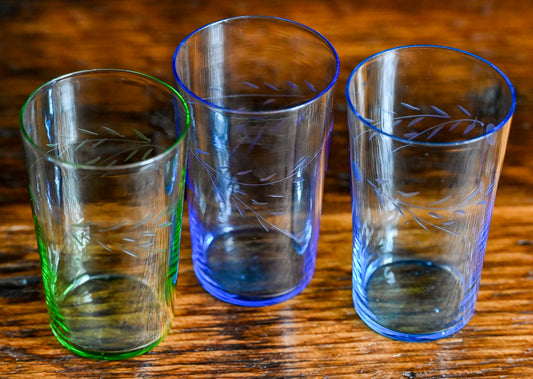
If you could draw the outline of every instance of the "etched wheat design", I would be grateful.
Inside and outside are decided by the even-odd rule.
[[[455,118],[451,116],[450,112],[447,112],[436,106],[432,105],[428,107],[416,106],[404,102],[400,102],[401,106],[416,113],[407,115],[395,116],[397,112],[391,111],[384,111],[384,113],[392,115],[392,127],[393,129],[401,125],[407,130],[401,135],[396,135],[410,141],[421,141],[424,136],[426,141],[429,141],[439,133],[444,130],[451,132],[460,127],[464,128],[462,133],[466,138],[470,133],[473,137],[482,134],[484,126],[486,132],[490,132],[495,126],[489,122],[486,127],[484,122],[473,117],[471,113],[461,105],[457,104],[459,111],[466,117],[460,118]],[[427,121],[428,119],[435,120],[444,120],[419,131],[415,130],[409,131],[409,128],[413,128],[423,121]],[[367,122],[378,128],[382,127],[383,121],[375,121],[369,118],[365,118]],[[432,112],[425,112],[422,108],[429,108]],[[373,132],[372,139],[379,133]],[[477,129],[477,134],[472,134]]]
[[[447,205],[453,196],[448,195],[425,206],[412,204],[408,199],[413,199],[422,194],[418,191],[406,192],[399,190],[392,192],[384,189],[392,180],[385,178],[373,178],[365,179],[363,172],[356,161],[352,161],[352,173],[355,180],[359,183],[367,183],[378,200],[383,207],[391,206],[403,218],[411,218],[421,227],[425,230],[432,227],[453,235],[459,235],[451,229],[456,223],[455,216],[465,215],[467,207],[486,205],[495,185],[491,183],[485,191],[479,185],[471,190],[460,202]],[[439,133],[446,131],[452,132],[458,128],[463,128],[462,135],[466,136],[475,132],[475,136],[491,132],[494,128],[493,123],[487,123],[472,117],[472,113],[460,105],[456,105],[465,118],[454,118],[447,112],[438,107],[431,105],[427,107],[417,107],[401,101],[401,106],[416,113],[408,115],[396,116],[396,112],[388,112],[391,116],[391,126],[393,130],[401,124],[404,128],[404,133],[400,135],[396,134],[408,141],[429,141]],[[373,130],[367,129],[355,137],[356,140],[365,137],[370,141],[375,138],[383,135]],[[428,119],[437,121],[435,124],[421,130],[408,131],[423,121],[428,121]],[[391,149],[392,155],[411,145],[404,143]],[[377,128],[382,126],[383,122],[376,122],[370,119],[365,120]],[[492,146],[495,142],[493,137],[489,135],[486,141]],[[422,108],[431,108],[431,113],[422,111]],[[427,211],[425,216],[420,215],[420,209]],[[442,215],[451,211],[451,215],[447,217]]]
[[[279,226],[272,218],[284,214],[286,210],[273,208],[269,199],[276,200],[284,199],[288,195],[276,192],[276,184],[286,181],[291,181],[295,184],[300,184],[308,180],[301,173],[318,158],[324,148],[327,138],[325,138],[323,144],[311,155],[304,155],[298,158],[291,170],[283,176],[278,172],[270,172],[259,174],[254,169],[245,167],[236,172],[232,172],[228,164],[216,165],[209,162],[217,162],[215,156],[217,152],[223,155],[227,151],[221,150],[211,153],[196,146],[189,146],[189,156],[198,163],[210,182],[216,201],[223,204],[227,207],[233,207],[243,219],[250,217],[255,218],[260,226],[267,232],[274,230],[279,232],[294,240],[299,240],[295,234]],[[243,80],[242,86],[257,91],[256,95],[263,97],[262,105],[280,105],[281,108],[291,106],[286,103],[287,98],[293,99],[297,103],[306,98],[302,93],[316,93],[316,89],[312,82],[306,81],[300,85],[291,81],[280,84],[274,84],[269,82],[255,83]],[[247,154],[251,154],[263,138],[265,131],[265,127],[260,127],[251,136],[246,123],[230,125],[239,137],[235,144],[227,148],[230,155],[235,153],[242,148]],[[261,187],[265,188],[261,199],[253,198],[246,189],[251,187]],[[276,134],[286,120],[282,119],[275,124],[267,126],[270,135]],[[305,121],[308,116],[303,112],[299,112],[295,121],[296,126]],[[246,182],[244,178],[252,174],[257,178],[258,183]],[[232,123],[221,113],[219,117],[224,125]],[[257,116],[257,120],[251,117],[253,122],[262,122],[261,116]],[[283,99],[283,105],[277,102]],[[218,93],[223,91],[214,91]]]
[[[69,160],[73,159],[72,155],[84,149],[89,150],[93,152],[101,150],[101,146],[113,144],[127,144],[128,148],[114,149],[112,154],[101,154],[87,161],[77,162],[87,166],[110,167],[117,165],[126,164],[145,160],[155,152],[159,147],[152,143],[151,139],[136,129],[132,129],[136,136],[127,136],[119,132],[114,129],[104,125],[97,131],[80,128],[76,130],[85,136],[82,141],[78,143],[79,139],[69,136],[56,136],[62,141],[57,143],[50,143],[46,145],[48,147],[47,154],[54,154],[57,158]]]
[[[118,250],[134,258],[139,258],[139,251],[154,253],[167,251],[156,249],[155,239],[159,230],[173,227],[173,223],[170,220],[174,211],[172,207],[167,207],[158,214],[150,213],[134,224],[129,224],[125,221],[121,221],[115,224],[103,227],[93,222],[85,222],[73,224],[70,236],[75,242],[81,250],[90,244],[97,245],[109,252]],[[113,240],[109,242],[109,232],[112,232]],[[114,239],[120,236],[118,240]]]

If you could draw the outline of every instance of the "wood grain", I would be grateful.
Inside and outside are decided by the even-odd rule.
[[[58,1],[3,0],[0,4],[0,188],[0,378],[29,377],[176,377],[221,378],[277,377],[446,378],[533,378],[533,158],[533,2],[529,0],[449,0],[445,2],[380,0],[368,1],[325,0],[261,1],[227,0]],[[18,129],[18,111],[29,94],[42,83],[58,75],[89,68],[122,68],[145,72],[172,83],[171,57],[178,43],[193,30],[216,19],[247,14],[265,14],[289,18],[317,29],[333,43],[341,58],[341,73],[336,90],[336,118],[325,190],[324,205],[316,273],[309,286],[300,295],[284,303],[263,308],[235,307],[212,298],[202,289],[193,275],[187,217],[185,221],[173,329],[164,341],[150,353],[128,360],[115,362],[92,361],[75,356],[60,346],[49,329],[40,272],[40,267],[28,199],[21,142]],[[476,313],[470,323],[453,337],[429,343],[405,343],[387,339],[369,330],[355,314],[351,298],[351,229],[347,127],[344,86],[351,69],[364,58],[385,48],[416,43],[448,45],[474,52],[498,65],[516,86],[518,101],[492,222]]]

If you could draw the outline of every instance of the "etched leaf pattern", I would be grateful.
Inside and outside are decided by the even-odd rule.
[[[361,169],[356,162],[352,160],[352,170],[354,179],[359,183],[365,183],[369,185],[371,190],[383,207],[391,206],[400,216],[406,219],[411,219],[423,229],[435,228],[453,235],[459,235],[452,229],[457,222],[456,217],[464,216],[468,207],[485,205],[494,188],[493,182],[484,190],[479,186],[475,188],[462,199],[459,203],[449,195],[423,206],[413,204],[412,200],[423,197],[420,191],[405,192],[400,190],[384,190],[391,180],[386,178],[373,178],[365,179]],[[466,137],[470,134],[474,137],[493,130],[495,126],[490,123],[485,126],[483,122],[472,117],[472,113],[460,105],[456,105],[465,118],[453,118],[450,113],[436,106],[419,107],[401,101],[401,106],[415,113],[393,117],[390,124],[393,129],[401,124],[405,132],[398,136],[410,141],[424,142],[432,140],[435,136],[444,131],[452,131],[462,127],[462,135]],[[381,134],[368,129],[358,135],[356,139],[366,137],[370,141]],[[409,129],[419,125],[422,121],[426,122],[430,119],[435,120],[436,123],[422,129],[409,131]],[[405,143],[392,149],[392,154],[409,147],[409,143]],[[366,121],[379,128],[381,124],[367,117]],[[487,143],[493,145],[495,136],[488,136]],[[422,108],[431,109],[431,112],[424,112]],[[425,211],[425,217],[420,213],[421,208]],[[387,112],[394,116],[395,112]]]
[[[401,101],[401,106],[416,113],[394,117],[393,128],[401,124],[399,123],[408,123],[407,127],[414,127],[422,121],[430,119],[439,120],[443,120],[442,122],[438,122],[430,127],[424,128],[420,131],[416,130],[410,131],[406,131],[401,137],[411,141],[423,138],[428,141],[447,128],[450,132],[462,125],[464,129],[462,134],[466,136],[477,128],[482,128],[485,126],[483,122],[472,117],[471,113],[459,104],[457,107],[466,117],[462,118],[454,118],[447,112],[434,105],[429,106],[433,113],[424,112],[421,108]],[[375,126],[379,127],[382,123],[373,121],[371,118],[366,120]],[[388,111],[391,115],[396,113]]]
[[[167,250],[157,250],[156,242],[156,234],[163,228],[168,235],[168,228],[173,227],[173,223],[167,220],[171,220],[174,211],[171,207],[167,207],[159,214],[150,213],[133,225],[122,221],[116,224],[103,227],[101,225],[91,222],[85,222],[72,225],[72,229],[70,233],[71,239],[82,249],[90,244],[97,245],[110,252],[115,251],[120,251],[134,258],[140,258],[147,255],[159,252],[164,252]]]
[[[221,184],[218,179],[221,173],[220,167],[216,168],[209,165],[201,156],[208,153],[201,154],[197,149],[190,149],[190,153],[192,158],[199,162],[207,174],[211,183],[217,202],[223,203],[227,203],[228,199],[231,204],[224,204],[227,206],[233,206],[244,219],[252,215],[266,232],[272,229],[282,233],[290,238],[297,240],[297,236],[293,233],[285,229],[277,226],[270,218],[284,214],[285,210],[278,207],[273,207],[268,199],[276,201],[284,199],[287,195],[276,192],[271,192],[268,190],[277,188],[273,184],[278,184],[287,180],[293,183],[303,183],[306,179],[298,174],[315,160],[320,152],[319,150],[313,158],[303,157],[299,160],[293,170],[286,177],[280,177],[277,173],[273,173],[265,177],[258,177],[260,183],[256,184],[244,183],[239,181],[239,177],[253,173],[253,170],[249,170],[241,171],[231,176],[230,183]],[[259,187],[265,188],[264,197],[267,201],[259,201],[250,196],[245,190],[246,186]]]
[[[103,168],[143,161],[150,157],[159,150],[164,149],[160,144],[153,143],[152,139],[136,129],[132,129],[128,136],[107,125],[103,125],[98,128],[92,130],[81,128],[76,129],[79,134],[55,136],[59,143],[47,144],[49,154],[53,154],[57,157],[76,164]],[[169,206],[157,213],[151,212],[133,224],[130,220],[111,225],[102,226],[101,222],[79,222],[73,224],[67,234],[68,243],[73,251],[83,252],[85,248],[92,246],[101,248],[108,252],[120,251],[133,258],[143,258],[155,253],[167,251],[160,250],[158,234],[170,236],[173,232],[167,229],[173,227],[175,209]],[[66,171],[61,181],[69,190],[74,192],[78,190],[76,183],[83,181],[87,177],[96,175],[103,177],[110,175],[110,171],[103,170],[99,175],[96,171],[78,176],[67,176],[72,171]],[[69,217],[79,219],[76,195],[69,194],[66,199],[73,199]]]
[[[252,164],[254,151],[262,142],[267,132],[269,136],[277,135],[280,128],[289,119],[281,119],[275,124],[267,122],[264,126],[257,126],[262,124],[261,118],[251,120],[252,128],[246,123],[238,123],[225,115],[220,115],[225,119],[216,121],[225,125],[231,125],[232,136],[224,135],[227,146],[218,147],[212,142],[216,148],[211,153],[193,145],[189,146],[190,159],[196,161],[209,179],[215,199],[219,203],[236,210],[243,219],[253,217],[266,232],[274,230],[298,242],[298,231],[280,226],[276,220],[288,211],[284,206],[294,200],[286,198],[293,193],[285,193],[281,190],[288,187],[283,184],[289,181],[289,187],[301,186],[309,179],[304,173],[322,154],[327,137],[317,151],[298,157],[291,170],[284,173],[275,168],[271,173],[263,166],[259,172]],[[265,98],[259,105],[268,106],[267,109],[285,109],[302,102],[305,93],[317,93],[314,84],[308,81],[298,84],[291,81],[284,83],[272,83],[268,82],[256,83],[243,81],[241,86],[257,91],[257,95]],[[244,153],[251,162],[243,162],[241,156],[236,170],[227,163],[232,158],[217,159],[217,156],[228,154],[233,157],[237,152]],[[306,123],[308,115],[300,111],[290,128],[298,129],[301,123]],[[253,177],[257,182],[246,180]],[[258,194],[261,198],[255,198]]]
[[[104,125],[97,131],[80,128],[76,129],[83,135],[80,142],[78,136],[60,136],[61,142],[47,144],[49,154],[55,154],[57,158],[68,160],[75,163],[89,166],[108,167],[142,161],[153,155],[156,150],[161,149],[161,147],[153,144],[151,139],[136,129],[133,129],[135,136],[127,136],[110,127]],[[113,153],[108,153],[105,147],[111,144],[123,144],[123,149],[110,149]],[[87,160],[86,158],[80,159],[75,156],[80,153],[84,153],[86,157],[92,157]]]

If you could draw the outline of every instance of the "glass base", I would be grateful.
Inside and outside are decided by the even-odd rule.
[[[64,338],[59,330],[56,329],[52,323],[51,328],[53,333],[61,344],[63,346],[74,353],[85,358],[101,360],[123,360],[141,355],[151,350],[159,344],[166,336],[166,334],[157,340],[148,345],[138,349],[129,351],[105,352],[90,350],[84,347],[77,346]]]
[[[423,260],[403,260],[382,265],[371,271],[362,285],[354,284],[353,297],[355,309],[363,321],[373,330],[387,337],[402,341],[419,342],[435,340],[452,335],[467,324],[473,314],[477,291],[469,291],[465,297],[465,286],[461,276],[458,271],[450,267]]]
[[[312,243],[303,251],[294,240],[282,233],[253,229],[244,231],[226,233],[215,237],[204,252],[193,253],[194,270],[197,278],[205,290],[220,300],[233,304],[245,306],[264,306],[279,303],[298,295],[308,284],[314,275],[315,257],[315,251],[312,247],[317,245]]]
[[[146,284],[134,277],[123,275],[104,275],[94,276],[84,275],[72,284],[57,303],[49,302],[50,323],[52,331],[58,340],[64,347],[81,356],[94,359],[115,360],[130,358],[145,353],[161,342],[169,331],[171,319],[165,306],[159,304],[156,296]]]

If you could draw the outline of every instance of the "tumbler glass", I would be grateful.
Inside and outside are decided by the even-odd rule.
[[[123,359],[144,353],[159,343],[167,334],[171,326],[174,291],[177,278],[187,151],[186,133],[189,125],[189,112],[186,104],[174,88],[149,76],[124,70],[90,70],[66,75],[46,83],[32,94],[22,108],[20,117],[33,214],[41,262],[45,293],[52,332],[65,347],[82,356],[101,359]]]
[[[477,296],[492,211],[516,99],[512,84],[496,66],[472,54],[452,48],[421,45],[394,48],[377,54],[360,63],[351,74],[346,87],[350,136],[353,230],[353,301],[358,314],[370,328],[390,338],[408,341],[427,341],[449,336],[462,328],[472,317]]]
[[[260,306],[282,302],[296,295],[306,287],[314,273],[328,145],[333,120],[332,109],[333,90],[339,71],[338,57],[332,45],[318,33],[298,23],[274,17],[246,16],[218,21],[198,29],[181,42],[175,53],[173,63],[175,78],[191,106],[190,158],[187,179],[187,193],[192,244],[194,271],[202,286],[212,295],[229,303],[248,306]]]

